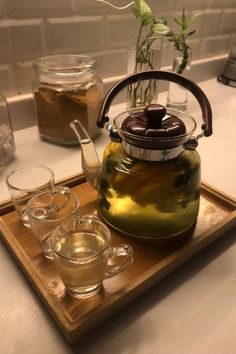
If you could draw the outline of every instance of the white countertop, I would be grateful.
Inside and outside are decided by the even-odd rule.
[[[67,354],[71,353],[128,354],[236,354],[236,342],[235,338],[236,320],[236,230],[232,230],[169,276],[87,336],[74,348],[68,347],[45,309],[9,254],[4,245],[0,242],[0,302],[1,306],[0,319],[0,354],[39,354],[44,353]],[[236,89],[224,86],[213,79],[200,83],[211,103],[213,111],[213,125],[214,133],[212,137],[199,140],[199,151],[202,161],[202,179],[226,193],[236,198],[236,122],[235,118],[236,104]],[[0,201],[7,199],[8,195],[5,185],[5,175],[13,168],[30,163],[42,163],[52,168],[58,180],[81,172],[80,152],[78,147],[69,148],[59,147],[39,140],[36,126],[15,133],[16,147],[16,158],[0,171]],[[105,133],[94,139],[101,157],[104,146],[109,141]],[[199,110],[194,101],[190,100],[189,110],[193,116],[199,117]],[[112,110],[122,110],[121,105]]]

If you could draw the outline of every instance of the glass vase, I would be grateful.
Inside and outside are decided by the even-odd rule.
[[[162,38],[158,37],[150,37],[148,35],[140,37],[140,41],[138,38],[129,37],[128,58],[128,75],[144,71],[153,70],[159,70],[161,65],[162,42]],[[127,91],[127,108],[134,108],[144,106],[148,104],[157,102],[158,90],[158,82],[155,80],[146,80],[144,81],[140,81],[134,84],[128,86]]]
[[[188,95],[188,90],[187,90],[181,86],[175,83],[170,82],[168,91],[167,102],[166,106],[170,108],[171,108],[184,111],[187,107]],[[188,49],[187,53],[177,52],[174,58],[172,70],[174,72],[184,76],[189,79],[191,67],[191,51],[192,50]]]

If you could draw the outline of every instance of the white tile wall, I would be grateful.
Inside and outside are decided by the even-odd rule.
[[[6,6],[7,12],[9,17],[14,18],[29,18],[38,17],[65,16],[74,15],[75,11],[70,0],[19,0],[6,0]]]
[[[119,11],[92,0],[0,0],[0,72],[1,76],[0,89],[6,96],[10,96],[31,91],[32,69],[32,62],[35,58],[56,53],[81,53],[93,55],[97,60],[100,73],[102,78],[106,79],[126,74],[127,68],[127,51],[128,35],[136,32],[138,24],[130,9]],[[232,40],[236,40],[236,0],[146,0],[154,12],[155,16],[166,16],[169,24],[173,25],[173,16],[178,16],[183,5],[189,11],[201,12],[201,17],[191,26],[198,31],[190,40],[193,51],[193,60],[197,60],[227,54]],[[173,49],[170,43],[164,42],[163,49],[162,66],[170,65],[172,61]],[[130,0],[114,0],[113,4],[126,5]]]
[[[226,9],[228,10],[224,10],[222,17],[221,27],[221,31],[224,32],[229,33],[236,32],[236,9]]]
[[[103,48],[103,29],[104,25],[103,20],[101,16],[92,16],[88,17],[72,16],[74,17],[58,18],[50,18],[46,21],[44,34],[45,36],[47,51],[50,54],[61,53],[78,52],[82,53],[87,51],[94,50],[101,51]]]
[[[30,92],[32,87],[32,81],[33,74],[32,61],[24,61],[20,62],[20,61],[16,63],[14,67],[15,68],[15,72],[16,82],[19,84],[16,86],[20,87],[20,92],[17,93],[20,93],[25,94]]]
[[[222,35],[220,36],[208,37],[203,41],[201,51],[201,57],[207,57],[219,55],[224,53],[228,50],[229,46],[230,38],[228,35]]]
[[[210,3],[210,7],[213,8],[222,8],[226,9],[227,8],[231,9],[236,8],[236,1],[234,0],[211,0]]]
[[[6,13],[5,4],[3,1],[0,1],[0,19],[4,18]]]
[[[176,0],[167,0],[169,1],[163,0],[151,0],[147,1],[148,4],[151,8],[156,14],[157,16],[160,13],[168,11],[172,11],[176,2]]]
[[[210,3],[211,3],[211,0],[175,0],[175,7],[178,11],[179,10],[183,7],[187,10],[195,10],[200,11],[204,10],[208,8]],[[221,8],[222,7],[222,2],[225,0],[221,0],[221,5],[218,7]]]
[[[104,33],[105,43],[104,43],[106,48],[119,48],[123,47],[123,48],[127,47],[127,26],[129,30],[130,31],[128,31],[130,35],[134,33],[134,34],[138,32],[138,27],[136,19],[133,15],[129,14],[125,15],[119,14],[117,15],[109,15],[105,17],[105,31]]]
[[[11,60],[11,39],[9,30],[9,26],[7,20],[3,19],[4,20],[0,20],[0,49],[1,47],[0,54],[0,62],[2,62],[9,63]]]
[[[199,24],[199,28],[197,29],[197,33],[199,33],[201,37],[205,38],[209,36],[213,36],[220,31],[220,26],[222,14],[222,10],[216,9],[218,10],[206,10],[197,21]]]
[[[12,56],[15,61],[19,60],[37,57],[41,55],[45,55],[44,41],[43,32],[43,27],[44,23],[42,19],[30,19],[24,20],[9,20],[9,26],[11,38]]]
[[[4,92],[8,93],[9,96],[13,96],[18,94],[17,89],[15,84],[13,67],[12,66],[11,64],[1,64],[0,67],[0,78],[1,76],[0,85],[0,91],[4,93]]]
[[[126,74],[127,66],[127,53],[126,49],[118,49],[114,50],[106,50],[99,54],[93,53],[88,53],[91,55],[97,60],[99,70],[99,74],[100,74],[102,78],[109,78],[115,76],[121,76]]]

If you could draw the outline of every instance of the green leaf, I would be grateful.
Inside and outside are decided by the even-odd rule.
[[[182,12],[182,23],[183,27],[185,27],[186,21],[185,7],[184,9],[183,7]]]
[[[160,23],[166,25],[167,25],[167,20],[163,17],[159,17],[161,18],[154,18],[153,20],[154,24],[156,24]]]
[[[145,25],[149,24],[152,18],[152,12],[150,8],[144,0],[135,0],[134,2],[134,6],[132,11],[134,15],[138,18],[140,18],[142,24]]]
[[[180,26],[182,27],[182,23],[180,19],[174,18],[173,18],[176,23]]]
[[[161,23],[156,23],[158,24],[154,24],[152,27],[153,32],[159,34],[159,35],[168,36],[173,36],[174,34],[172,30],[166,25]]]
[[[185,36],[188,37],[192,35],[197,31],[195,30],[194,30],[190,32]]]
[[[200,13],[196,13],[192,15],[188,18],[187,23],[188,26],[194,21],[202,14]]]

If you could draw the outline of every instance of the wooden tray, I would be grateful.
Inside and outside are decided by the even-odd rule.
[[[85,300],[73,299],[65,293],[63,285],[57,273],[53,262],[45,259],[33,237],[30,229],[25,228],[14,211],[7,213],[0,218],[0,226],[1,236],[23,271],[54,319],[66,340],[70,344],[75,343],[79,338],[145,291],[213,241],[228,231],[236,225],[236,201],[204,184],[202,184],[200,212],[196,228],[192,239],[182,247],[177,249],[165,249],[152,245],[145,245],[126,238],[116,231],[112,230],[112,241],[114,245],[124,242],[131,244],[134,250],[134,263],[128,270],[113,278],[105,281],[103,290],[92,298]],[[86,182],[73,188],[80,198],[81,204],[81,214],[96,213],[96,193]]]

